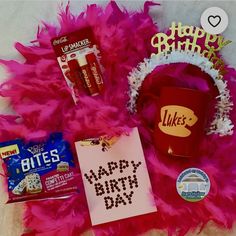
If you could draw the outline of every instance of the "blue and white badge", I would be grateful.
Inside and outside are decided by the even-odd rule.
[[[210,188],[210,181],[208,176],[205,172],[200,169],[196,168],[189,168],[180,173],[177,180],[176,185],[177,191],[180,196],[187,201],[191,202],[195,202],[199,201],[203,199],[208,195]]]

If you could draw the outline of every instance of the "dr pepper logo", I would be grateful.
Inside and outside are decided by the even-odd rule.
[[[158,125],[159,129],[166,134],[173,136],[180,137],[188,137],[191,133],[191,131],[187,128],[192,126],[197,122],[198,118],[194,113],[194,111],[188,108],[183,106],[173,105],[169,105],[161,108],[161,120]]]

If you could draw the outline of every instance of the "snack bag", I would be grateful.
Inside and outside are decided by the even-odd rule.
[[[8,203],[13,202],[46,198],[52,198],[66,196],[78,191],[78,171],[71,152],[69,144],[62,137],[62,133],[55,133],[50,136],[46,142],[42,143],[37,143],[33,142],[26,144],[21,140],[19,139],[6,142],[0,144],[0,157],[4,162],[4,167],[7,177],[9,198]]]
[[[79,100],[79,96],[82,94],[86,94],[91,96],[95,96],[103,92],[103,79],[101,70],[100,59],[100,51],[96,43],[93,33],[92,29],[90,27],[86,27],[77,31],[51,39],[51,42],[64,77],[71,91],[72,96],[76,104],[77,104]]]

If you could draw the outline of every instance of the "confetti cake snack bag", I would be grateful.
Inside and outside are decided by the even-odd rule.
[[[69,144],[62,137],[62,133],[55,133],[50,136],[46,142],[42,143],[33,143],[33,142],[26,144],[21,140],[19,139],[6,142],[0,144],[0,157],[4,162],[4,169],[7,175],[8,189],[8,194],[9,196],[8,203],[13,202],[46,198],[52,198],[66,196],[78,191],[78,171],[71,152]]]

